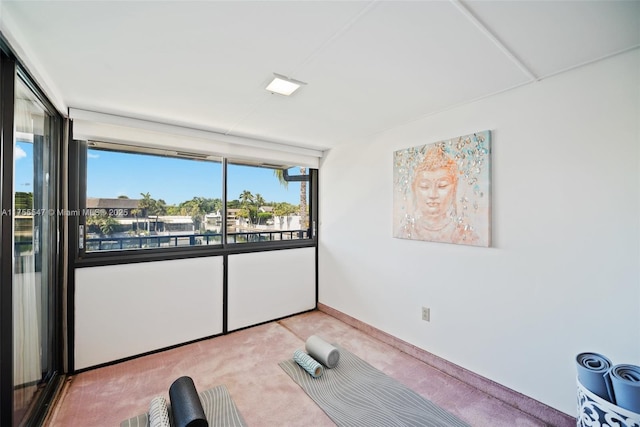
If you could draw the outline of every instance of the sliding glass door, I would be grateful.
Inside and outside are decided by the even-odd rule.
[[[4,307],[8,307],[9,294],[11,313],[2,312],[2,321],[11,324],[10,332],[3,328],[2,340],[3,356],[11,354],[12,365],[11,386],[11,416],[4,411],[0,424],[7,425],[10,418],[12,426],[31,425],[43,415],[47,396],[52,396],[51,385],[59,370],[60,295],[58,285],[58,232],[62,213],[59,209],[58,196],[57,167],[59,160],[60,119],[56,112],[45,104],[20,73],[14,71],[13,92],[13,136],[11,141],[3,141],[3,157],[10,152],[13,156],[11,179],[3,179],[3,222],[11,222],[3,226],[2,241],[11,240],[13,248],[10,255],[6,243],[2,247],[3,268],[9,265],[7,257],[11,256],[11,276],[3,272],[3,279],[11,278],[10,291],[6,288],[10,283],[3,282]],[[9,375],[2,377],[3,390],[8,390]],[[3,126],[12,117],[4,111]],[[5,167],[10,165],[7,159],[3,159]],[[3,106],[7,107],[6,91]],[[5,172],[2,177],[9,178]]]

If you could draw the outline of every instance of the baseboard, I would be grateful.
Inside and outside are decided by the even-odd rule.
[[[550,426],[557,427],[576,427],[576,418],[513,390],[452,363],[378,329],[348,315],[318,302],[318,310],[323,312],[389,345],[477,389],[482,391],[527,414],[536,418]]]

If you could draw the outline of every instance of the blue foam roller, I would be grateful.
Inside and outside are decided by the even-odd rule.
[[[323,367],[321,364],[306,353],[299,349],[294,352],[293,358],[295,362],[299,365],[313,377],[316,378],[320,377],[324,371]]]

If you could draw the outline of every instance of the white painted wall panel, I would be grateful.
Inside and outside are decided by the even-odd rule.
[[[245,254],[230,255],[228,262],[228,330],[233,330],[312,309],[316,306],[315,293],[315,248],[301,248]]]
[[[75,369],[81,369],[221,333],[223,316],[222,307],[223,257],[207,257],[201,258],[152,262],[75,269]]]
[[[576,415],[575,355],[582,351],[602,352],[615,363],[640,363],[640,49],[470,104],[410,122],[404,126],[332,149],[323,161],[320,179],[319,301],[430,352],[571,415]],[[492,134],[493,248],[484,248],[396,239],[392,237],[393,151],[491,128]],[[431,322],[421,321],[421,306],[431,307]]]

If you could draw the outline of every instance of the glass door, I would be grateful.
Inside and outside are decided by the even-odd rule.
[[[58,223],[56,168],[57,160],[57,120],[20,76],[16,76],[15,87],[14,122],[13,227],[13,279],[12,283],[13,315],[13,426],[22,425],[34,416],[38,401],[54,373],[54,346],[56,311],[56,269],[58,253],[57,237]]]

